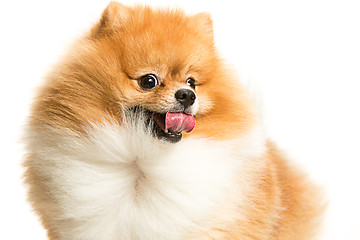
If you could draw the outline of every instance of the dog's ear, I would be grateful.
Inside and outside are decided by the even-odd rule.
[[[194,22],[195,26],[198,26],[200,30],[203,34],[205,34],[213,39],[214,38],[213,29],[213,23],[210,14],[206,12],[202,12],[197,14],[192,17]]]
[[[124,23],[128,17],[130,13],[130,9],[124,5],[120,3],[113,1],[111,1],[103,12],[100,20],[92,30],[91,32],[91,36],[97,38],[103,36],[109,35],[117,29],[121,27]]]

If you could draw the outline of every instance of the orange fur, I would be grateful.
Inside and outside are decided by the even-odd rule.
[[[109,121],[114,118],[121,124],[121,114],[119,106],[125,109],[140,105],[155,111],[161,109],[166,103],[166,97],[179,87],[186,86],[186,79],[190,76],[195,78],[197,82],[196,93],[199,99],[199,110],[195,118],[197,124],[195,130],[183,137],[196,136],[218,140],[234,139],[258,123],[252,102],[246,91],[231,75],[223,65],[214,47],[211,18],[206,14],[187,16],[181,11],[154,10],[140,7],[128,8],[112,1],[104,12],[98,24],[71,49],[71,54],[49,75],[46,85],[40,92],[35,101],[29,125],[32,129],[50,126],[65,132],[69,129],[80,134],[86,134],[84,129],[89,123]],[[247,166],[251,179],[255,179],[245,192],[247,198],[246,205],[238,206],[236,213],[240,216],[238,221],[229,223],[220,222],[209,227],[207,233],[190,230],[188,239],[215,239],[220,240],[253,239],[302,240],[309,239],[316,230],[318,217],[322,209],[316,187],[301,173],[294,167],[289,165],[286,160],[273,144],[268,143],[266,155]],[[30,153],[26,161],[26,180],[30,187],[29,197],[35,209],[41,217],[43,225],[48,231],[50,240],[60,239],[52,230],[55,226],[50,223],[57,213],[47,214],[43,209],[52,196],[46,194],[46,180],[37,174],[36,166],[31,162],[35,154]],[[135,80],[145,74],[154,72],[162,79],[163,87],[150,91],[143,91]],[[237,195],[229,196],[229,204],[236,204]],[[221,213],[221,209],[214,212],[214,220]],[[239,176],[239,189],[243,181],[240,179],[248,176]]]

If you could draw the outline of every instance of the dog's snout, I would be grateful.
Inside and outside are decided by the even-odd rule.
[[[178,102],[179,102],[186,108],[194,104],[196,97],[195,93],[191,90],[187,89],[180,89],[175,93],[175,97]]]

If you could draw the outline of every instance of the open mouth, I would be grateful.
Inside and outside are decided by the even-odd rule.
[[[146,121],[151,128],[154,135],[160,139],[166,141],[173,143],[179,142],[182,138],[182,132],[190,132],[194,129],[195,125],[195,120],[193,116],[189,114],[182,112],[171,112],[161,113],[153,112],[148,110],[144,110],[147,117]]]

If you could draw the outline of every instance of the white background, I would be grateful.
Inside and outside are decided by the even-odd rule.
[[[295,1],[287,0],[261,1],[257,0],[247,1],[190,1],[186,0],[172,1],[145,1],[151,6],[161,6],[180,7],[191,13],[206,11],[212,14],[214,24],[216,44],[226,61],[233,66],[241,80],[250,85],[257,97],[268,133],[299,164],[320,184],[324,185],[330,203],[323,240],[360,240],[360,83],[360,2],[344,0],[330,1],[309,0]],[[21,160],[23,153],[18,141],[35,87],[39,85],[43,76],[71,42],[86,31],[96,21],[107,4],[107,1],[18,1],[0,2],[0,62],[1,100],[0,137],[1,141],[0,180],[0,239],[18,240],[22,239],[41,240],[46,239],[46,235],[25,200],[25,193],[21,178],[22,173]],[[122,3],[133,4],[130,0]]]

